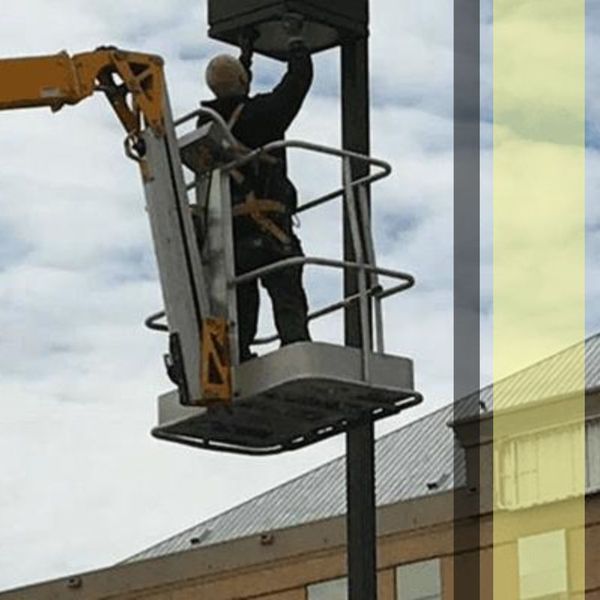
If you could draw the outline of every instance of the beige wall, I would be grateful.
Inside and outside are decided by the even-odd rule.
[[[311,583],[337,578],[345,575],[345,553],[343,547],[320,555],[303,557],[266,568],[244,572],[226,574],[211,581],[202,580],[187,582],[167,590],[154,590],[142,595],[136,594],[118,596],[122,600],[137,598],[144,600],[187,600],[207,598],[215,600],[306,600],[306,586]],[[414,532],[407,535],[391,535],[381,540],[379,548],[379,600],[395,600],[395,567],[401,564],[437,557],[441,558],[442,589],[444,600],[454,600],[454,581],[453,536],[451,527],[445,527]],[[600,568],[594,557],[600,557],[600,523],[591,524],[586,531],[588,566],[585,599],[600,599]],[[481,562],[481,588],[479,599],[484,600],[492,599],[491,547],[478,552]],[[511,565],[511,571],[516,574],[518,570],[517,544],[513,540],[497,549]],[[482,529],[482,544],[487,545],[491,537],[491,528],[488,518]],[[514,598],[518,598],[518,578],[512,582]],[[573,598],[584,597],[582,590],[572,590]],[[571,541],[579,532],[569,532],[567,540]],[[589,512],[599,513],[597,502],[594,510]],[[464,564],[467,554],[459,559]],[[460,571],[460,561],[456,566]]]
[[[66,579],[1,594],[0,600],[98,600],[103,599],[126,600],[306,600],[306,585],[344,576],[346,567],[345,548],[345,519],[338,518],[274,533],[272,545],[261,544],[258,536],[142,562],[122,565],[81,576],[81,586],[74,589],[68,587]],[[454,528],[476,523],[472,518],[453,524],[453,494],[442,494],[379,509],[379,600],[395,600],[395,566],[435,558],[441,558],[443,596],[445,600],[454,600],[454,572],[471,571],[474,557],[479,556],[481,563],[481,600],[491,600],[491,562],[492,524],[490,515],[481,516],[480,538],[476,547],[463,546],[454,563]],[[591,496],[587,502],[586,555],[587,577],[585,599],[600,599],[600,568],[597,560],[600,555],[600,496]],[[518,562],[516,540],[507,539],[495,551],[502,554],[516,573]],[[554,515],[562,512],[559,506],[543,507],[546,525],[551,529]],[[568,535],[569,544],[581,531],[570,531]],[[581,590],[576,590],[572,597],[584,597]],[[512,583],[516,594],[518,583],[516,578]],[[463,542],[474,538],[461,535]]]

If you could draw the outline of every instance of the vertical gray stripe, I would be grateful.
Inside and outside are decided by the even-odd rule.
[[[454,0],[454,382],[455,416],[459,416],[456,401],[472,393],[461,402],[460,416],[479,414],[479,394],[471,394],[480,388],[480,11],[479,0]],[[463,600],[476,600],[479,596],[480,579],[479,551],[464,553],[466,548],[479,549],[480,531],[479,522],[458,523],[458,514],[463,511],[464,496],[457,490],[454,505],[455,516],[454,543],[455,557],[460,553],[461,559],[454,561],[454,597]],[[479,476],[477,468],[470,470],[469,487],[475,490],[477,498],[470,497],[470,506],[479,506]],[[464,459],[456,448],[454,461],[455,481],[459,481]],[[479,448],[471,449],[475,465],[479,464]]]

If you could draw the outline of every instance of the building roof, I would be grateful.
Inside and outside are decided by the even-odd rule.
[[[571,346],[520,371],[498,381],[493,385],[489,385],[464,400],[477,396],[489,411],[493,406],[493,395],[502,396],[502,407],[496,405],[496,409],[507,409],[582,390],[582,380],[585,375],[585,386],[587,390],[600,386],[600,332],[582,342]],[[585,364],[585,374],[578,368]]]
[[[127,562],[148,559],[287,528],[342,515],[346,511],[345,458],[342,456],[216,516],[171,537],[131,557]],[[464,485],[465,475],[464,455],[454,436],[449,424],[458,418],[466,417],[473,406],[492,407],[493,386],[490,385],[452,404],[448,405],[377,440],[376,445],[376,477],[377,505],[382,506],[448,491]],[[586,390],[600,386],[600,333],[579,344],[571,347],[496,383],[496,391],[501,386],[509,398],[512,391],[518,390],[519,399],[532,402],[547,397],[578,391],[582,388],[575,367],[585,354],[586,368]]]

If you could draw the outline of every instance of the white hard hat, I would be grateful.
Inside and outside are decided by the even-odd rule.
[[[249,80],[246,70],[239,60],[230,55],[225,54],[214,57],[209,63],[206,70],[206,83],[214,94],[219,98],[245,95],[248,91]]]

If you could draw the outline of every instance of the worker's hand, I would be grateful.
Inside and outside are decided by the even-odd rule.
[[[300,44],[305,44],[303,36],[304,23],[304,19],[302,15],[295,13],[286,13],[282,18],[282,25],[284,30],[288,37],[288,46],[290,47]]]
[[[252,27],[249,27],[242,30],[240,34],[238,42],[243,55],[251,56],[254,50],[254,44],[260,35],[259,31]]]
[[[252,65],[255,40],[261,35],[258,31],[251,27],[243,29],[240,35],[238,41],[241,51],[240,60],[245,69],[248,76],[248,82],[251,83],[253,78],[252,69]]]

